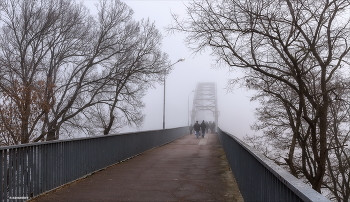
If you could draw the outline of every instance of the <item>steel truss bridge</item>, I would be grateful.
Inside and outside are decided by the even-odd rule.
[[[218,120],[219,114],[217,102],[217,96],[216,83],[210,82],[200,82],[202,83],[197,83],[194,95],[192,109],[190,113],[191,115],[191,124],[192,124],[196,121],[201,122],[202,120],[209,121],[214,121],[218,126]]]

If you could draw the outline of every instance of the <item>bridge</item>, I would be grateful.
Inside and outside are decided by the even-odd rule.
[[[320,202],[329,200],[275,164],[234,136],[218,128],[214,131],[209,131],[204,138],[197,139],[186,127],[83,138],[0,147],[0,201],[7,201],[109,201],[311,201]],[[205,111],[211,111],[212,120],[218,123],[218,113],[216,101],[216,88],[214,83],[199,83],[196,89],[193,108],[191,112],[191,120],[202,118],[210,119]]]
[[[191,113],[191,123],[193,123],[198,120],[214,121],[217,126],[218,122],[219,112],[218,110],[217,101],[216,84],[211,82],[204,82],[202,83],[197,83],[195,91]]]

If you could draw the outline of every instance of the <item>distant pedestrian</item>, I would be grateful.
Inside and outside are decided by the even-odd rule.
[[[190,133],[191,134],[192,134],[193,128],[192,123],[189,127]]]
[[[203,121],[205,120],[203,120],[200,126],[202,133],[202,137],[204,138],[206,130],[206,123]]]
[[[196,122],[193,126],[193,128],[195,132],[196,137],[198,138],[200,135],[199,130],[200,132],[200,126],[197,120]]]
[[[215,133],[215,129],[216,125],[215,122],[212,122],[210,126],[212,134],[213,133]]]

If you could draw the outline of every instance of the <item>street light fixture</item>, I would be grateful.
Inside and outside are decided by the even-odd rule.
[[[190,111],[189,110],[189,99],[190,95],[195,91],[193,89],[190,94],[188,96],[188,115],[187,113],[188,117],[188,127],[190,125],[189,122]]]
[[[163,77],[164,81],[164,92],[163,107],[163,129],[165,129],[165,96],[166,80],[166,76],[164,73],[164,79]],[[176,63],[181,62],[185,60],[185,58],[182,58],[180,59],[174,63],[168,66],[168,68],[176,64]]]

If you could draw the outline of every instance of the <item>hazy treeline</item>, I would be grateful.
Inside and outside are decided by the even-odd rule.
[[[134,21],[133,16],[133,11],[125,4],[119,1],[100,1],[97,7],[98,15],[91,15],[86,7],[71,0],[1,0],[0,5],[0,146],[58,139],[63,136],[68,137],[76,134],[97,135],[114,133],[127,124],[137,126],[142,124],[144,116],[140,111],[144,106],[141,99],[147,88],[151,87],[155,82],[161,81],[163,77],[168,71],[169,63],[167,55],[160,50],[161,42],[161,34],[149,20]]]
[[[178,31],[187,33],[187,43],[194,52],[199,52],[209,47],[212,51],[212,55],[216,56],[218,65],[228,66],[230,70],[240,68],[246,75],[242,78],[230,81],[229,87],[237,84],[257,92],[252,99],[260,102],[261,106],[256,112],[257,121],[253,128],[264,132],[262,136],[249,137],[245,138],[268,157],[291,172],[295,176],[310,184],[316,191],[321,192],[334,201],[350,201],[350,157],[349,142],[350,120],[349,106],[350,80],[350,54],[350,1],[346,0],[335,1],[323,0],[274,0],[254,1],[250,0],[230,1],[223,0],[219,1],[199,0],[189,3],[186,19],[173,14],[175,24],[169,26],[169,31]]]

